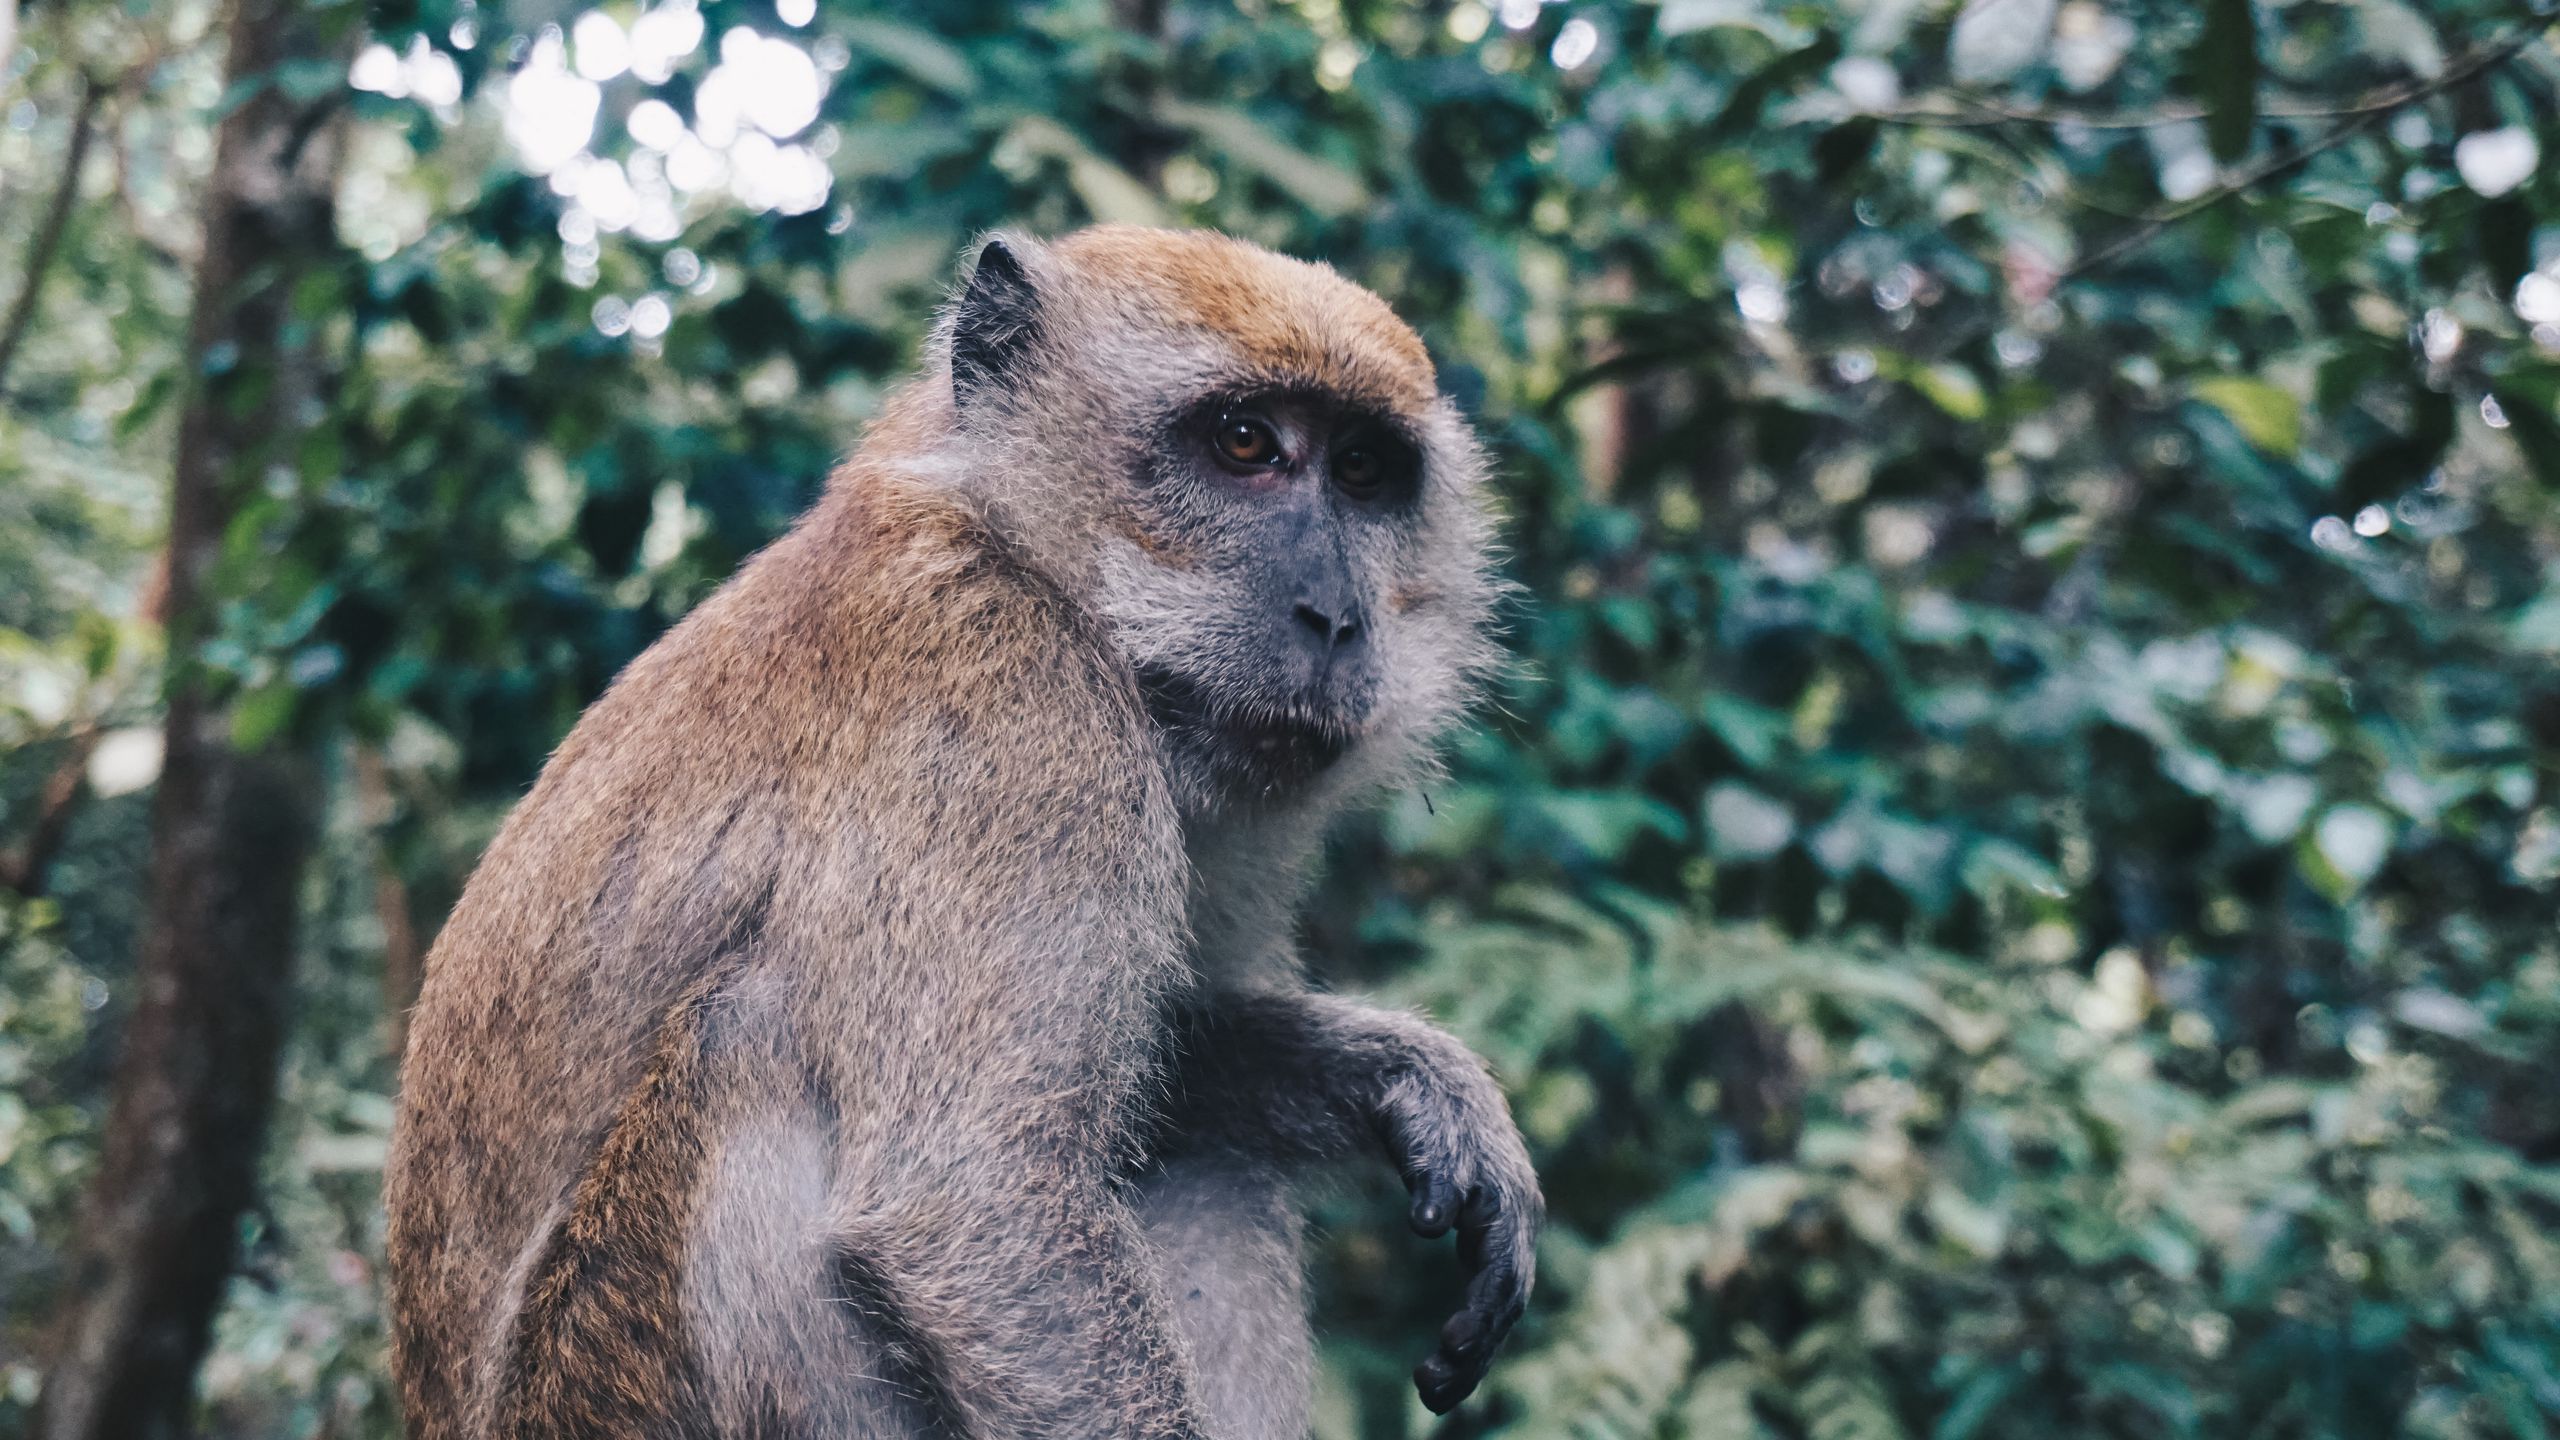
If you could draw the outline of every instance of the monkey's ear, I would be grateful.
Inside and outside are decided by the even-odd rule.
[[[964,406],[976,395],[1001,381],[1029,348],[1038,333],[1038,296],[1020,259],[1003,239],[990,239],[981,252],[954,319],[951,362],[955,400]]]

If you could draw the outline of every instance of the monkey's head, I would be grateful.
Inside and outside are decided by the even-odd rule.
[[[983,244],[971,280],[936,334],[936,358],[947,360],[958,463],[996,527],[1103,618],[1135,672],[1163,734],[1185,804],[1195,810],[1320,804],[1405,777],[1462,709],[1497,652],[1486,635],[1494,599],[1483,453],[1438,384],[1422,343],[1375,295],[1331,271],[1216,234],[1101,226],[1047,244],[1004,235]]]

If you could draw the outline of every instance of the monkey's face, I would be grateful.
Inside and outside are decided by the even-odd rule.
[[[1304,785],[1337,764],[1374,729],[1384,696],[1381,633],[1400,551],[1420,519],[1420,443],[1397,420],[1322,391],[1251,390],[1207,396],[1174,412],[1155,431],[1128,507],[1126,533],[1160,576],[1119,572],[1120,613],[1143,618],[1122,628],[1144,690],[1177,765],[1224,792],[1258,796]]]
[[[1101,575],[1102,606],[1132,662],[1183,788],[1197,804],[1278,804],[1395,779],[1458,712],[1491,651],[1482,635],[1492,589],[1483,572],[1483,528],[1473,443],[1444,405],[1417,413],[1317,384],[1232,378],[1167,405],[1145,423]]]
[[[1485,636],[1492,598],[1481,450],[1437,387],[1419,340],[1373,295],[1327,270],[1215,235],[1101,227],[1046,246],[990,244],[950,324],[954,390],[965,421],[1021,459],[1009,475],[1040,478],[1001,497],[1017,534],[1084,533],[1097,545],[1089,590],[1140,682],[1188,806],[1320,804],[1404,776],[1458,713],[1497,652]]]

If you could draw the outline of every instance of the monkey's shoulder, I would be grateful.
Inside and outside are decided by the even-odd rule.
[[[1159,764],[1136,685],[1093,616],[1021,558],[974,513],[946,498],[883,485],[831,499],[635,660],[565,741],[544,781],[553,788],[572,771],[620,770],[659,782],[706,767],[744,780],[781,770],[834,776],[900,759],[898,748],[922,735],[958,739],[1016,778],[1050,767],[1149,767]]]
[[[510,850],[545,855],[543,884],[559,884],[562,854],[592,851],[589,882],[656,852],[696,867],[753,852],[755,870],[778,857],[828,853],[869,870],[884,856],[975,856],[969,866],[1062,866],[1107,851],[1169,851],[1180,843],[1161,746],[1133,679],[1096,621],[961,504],[896,486],[831,499],[643,654],[573,728],[492,856],[503,867]]]
[[[627,1057],[680,991],[723,957],[750,949],[827,956],[925,954],[962,933],[983,949],[1008,926],[1156,925],[1180,904],[1181,842],[1169,785],[1137,691],[1083,613],[956,507],[905,501],[875,510],[830,505],[774,546],[647,651],[582,718],[486,853],[433,952],[410,1065],[430,1096],[442,1079],[506,1069],[507,1092],[550,1095],[563,1124],[586,1123],[627,1086],[626,1066],[556,1067],[539,1061],[580,1037],[586,1052]],[[533,1056],[519,1066],[507,1041],[530,1038]]]

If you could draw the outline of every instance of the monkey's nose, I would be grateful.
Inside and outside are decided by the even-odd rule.
[[[1357,604],[1324,606],[1302,599],[1295,603],[1295,618],[1315,643],[1319,654],[1328,658],[1355,648],[1366,639],[1364,618]]]

